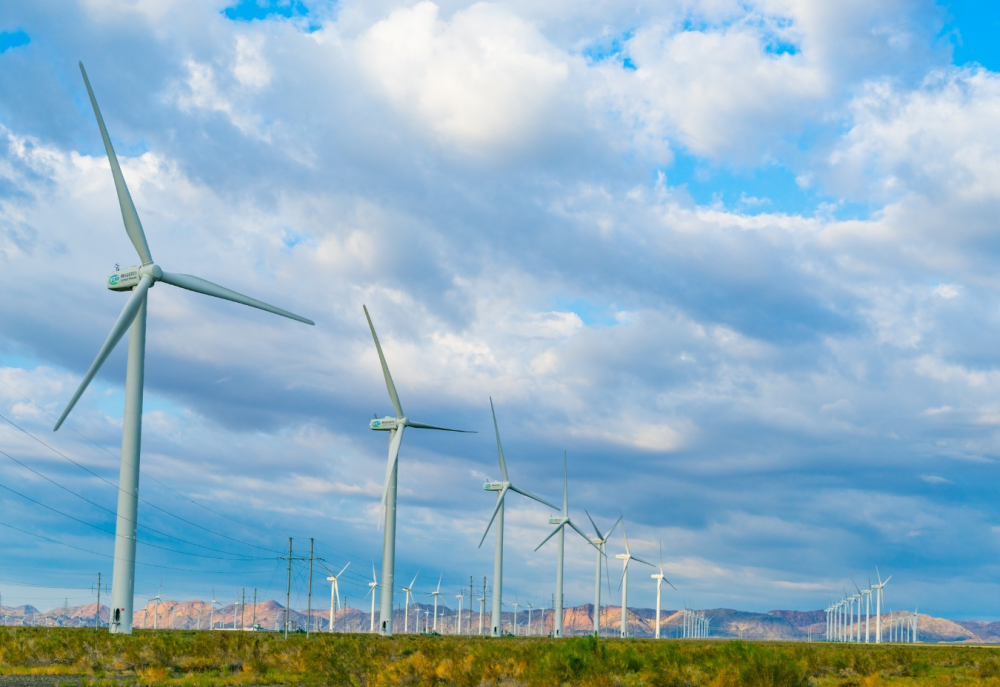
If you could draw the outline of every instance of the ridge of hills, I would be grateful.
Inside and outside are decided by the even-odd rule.
[[[158,604],[150,603],[134,611],[133,626],[140,628],[204,629],[213,625],[217,629],[251,628],[255,623],[260,630],[279,630],[282,626],[285,608],[274,600],[258,602],[255,607],[249,602],[242,609],[236,604],[218,605],[213,614],[211,603],[199,600],[178,601],[166,600]],[[826,627],[824,611],[773,610],[765,614],[720,608],[701,611],[710,619],[710,637],[764,640],[821,640]],[[1000,622],[976,621],[954,621],[918,613],[918,638],[919,642],[1000,643]],[[0,606],[0,625],[25,625],[77,627],[93,627],[98,609],[95,603],[77,606],[59,607],[43,612],[31,605],[11,607]],[[408,615],[399,607],[394,614],[394,625],[401,633],[405,621],[410,631],[433,629],[433,604],[411,604]],[[591,634],[593,624],[593,603],[564,609],[564,631],[567,636]],[[335,613],[335,631],[366,632],[372,627],[371,613],[355,608],[345,608]],[[655,637],[655,610],[629,607],[627,611],[630,634],[639,637]],[[661,637],[681,636],[682,610],[660,611]],[[619,606],[606,606],[601,609],[602,635],[619,636],[621,611]],[[530,615],[532,635],[550,633],[553,622],[553,610],[533,609]],[[438,605],[438,633],[455,633],[456,611],[446,606]],[[324,632],[330,629],[330,609],[317,608],[312,611],[313,631]],[[479,633],[480,613],[463,611],[462,631]],[[305,630],[307,611],[291,609],[289,624],[292,630]],[[517,634],[525,634],[529,618],[527,609],[517,613]],[[506,611],[503,615],[504,632],[514,632],[514,614]],[[106,625],[109,618],[109,607],[100,605],[100,624]],[[883,614],[883,621],[908,614]],[[483,619],[485,629],[489,624],[488,613]],[[875,621],[872,616],[870,630],[874,632]],[[864,621],[859,628],[863,639]]]

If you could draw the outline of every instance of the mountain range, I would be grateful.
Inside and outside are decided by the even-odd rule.
[[[216,629],[252,628],[255,624],[260,630],[277,630],[282,627],[285,611],[283,606],[272,600],[241,606],[216,604],[214,614],[211,603],[198,600],[180,602],[166,599],[160,603],[152,602],[134,612],[133,626],[142,628],[208,629],[213,623]],[[764,640],[822,640],[825,629],[825,614],[823,610],[807,611],[774,610],[763,614],[720,608],[700,611],[710,619],[710,637]],[[1000,622],[974,621],[955,621],[918,613],[918,640],[922,642],[1000,643]],[[96,624],[97,604],[54,608],[44,612],[30,605],[12,607],[0,606],[0,625],[20,625],[92,627]],[[410,631],[434,630],[433,605],[412,604],[407,617],[401,607],[393,614],[396,631],[401,632],[406,621]],[[564,608],[564,631],[566,635],[588,635],[593,626],[593,604]],[[371,615],[362,609],[346,608],[335,614],[335,631],[366,632],[372,627]],[[643,608],[628,608],[629,634],[638,637],[655,637],[655,610]],[[677,637],[681,634],[682,610],[667,610],[660,613],[661,637]],[[601,608],[602,635],[619,636],[621,609],[616,605]],[[553,611],[543,609],[530,609],[531,635],[546,634],[552,630]],[[455,633],[456,611],[441,604],[438,608],[437,631],[443,634]],[[312,630],[322,632],[329,631],[329,609],[312,609]],[[462,633],[479,634],[480,614],[465,610],[462,616]],[[290,609],[288,626],[293,630],[304,630],[307,623],[307,611]],[[528,631],[529,611],[521,606],[517,613],[517,634],[522,635]],[[513,633],[515,616],[509,610],[503,617],[504,633]],[[109,607],[101,605],[100,623],[106,626],[109,616]],[[883,614],[883,620],[904,616],[910,613]],[[488,628],[489,614],[484,617],[484,629]],[[862,620],[860,631],[863,641],[865,628]],[[873,615],[870,630],[874,633],[875,619]]]

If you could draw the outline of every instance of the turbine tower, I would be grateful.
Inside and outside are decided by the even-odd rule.
[[[130,329],[126,379],[122,443],[111,599],[111,619],[108,630],[112,633],[131,633],[134,598],[136,530],[140,455],[147,306],[147,293],[158,281],[199,293],[250,306],[312,325],[313,321],[248,297],[195,276],[166,272],[154,262],[135,207],[127,187],[93,91],[84,68],[81,62],[80,69],[97,121],[111,168],[126,232],[141,260],[141,266],[117,270],[108,277],[107,286],[114,291],[130,291],[131,295],[92,364],[54,427],[54,431],[59,429],[87,387],[126,332]]]
[[[334,603],[336,599],[336,609],[341,611],[341,606],[339,594],[339,578],[346,570],[350,563],[349,561],[340,572],[336,574],[322,563],[319,564],[331,575],[326,580],[331,582],[330,618],[329,633],[334,632],[335,618],[335,612]]]
[[[676,591],[676,588],[664,577],[662,558],[662,540],[660,543],[659,566],[659,572],[651,575],[652,578],[657,580],[656,622],[655,638],[660,639],[660,622],[661,600],[661,586],[664,581],[672,588]]]
[[[556,525],[555,529],[535,548],[536,552],[550,539],[558,533],[556,592],[555,596],[553,636],[557,638],[562,637],[563,623],[563,576],[565,537],[565,529],[567,525],[580,535],[585,541],[599,551],[601,550],[571,521],[568,508],[568,472],[566,456],[564,451],[564,489],[562,514],[558,517],[550,517],[549,524]]]
[[[382,590],[380,605],[380,635],[391,636],[393,631],[394,567],[397,491],[398,456],[404,429],[409,427],[461,433],[476,433],[463,430],[457,430],[420,423],[408,419],[404,413],[367,308],[363,306],[378,354],[390,398],[397,416],[370,420],[370,428],[374,431],[389,431],[389,446],[387,468],[380,507],[379,523],[382,524],[384,515],[383,548],[383,567]]]
[[[158,606],[160,605],[161,601],[162,582],[161,582],[156,596],[150,599],[150,603],[151,602],[155,601],[154,610],[154,630],[158,629]]]
[[[600,628],[600,613],[601,589],[600,585],[602,566],[602,558],[607,559],[606,550],[606,544],[607,540],[622,520],[623,516],[620,517],[606,533],[602,535],[600,530],[590,515],[589,512],[585,511],[593,526],[597,537],[590,541],[598,547],[595,584],[594,623],[594,636],[599,638]],[[610,594],[610,574],[608,569],[609,596]]]
[[[490,398],[491,411],[496,433],[499,462],[502,480],[484,483],[484,490],[498,492],[497,503],[490,520],[478,546],[481,547],[495,519],[496,522],[496,533],[494,579],[492,602],[491,637],[501,637],[503,539],[504,517],[504,500],[508,491],[513,491],[557,510],[557,506],[527,491],[514,486],[509,480],[497,424],[492,398]]]
[[[654,567],[651,563],[638,558],[631,555],[627,539],[627,534],[624,522],[622,518],[623,535],[625,548],[625,554],[616,554],[616,559],[623,560],[623,573],[620,585],[622,592],[621,621],[621,637],[624,638],[628,637],[627,630],[627,583],[628,577],[627,573],[628,565],[631,560],[635,560],[640,563]]]
[[[412,590],[419,574],[419,570],[408,587],[404,587],[401,589],[405,592],[404,603],[404,633],[408,633],[408,610],[410,603],[413,601]]]

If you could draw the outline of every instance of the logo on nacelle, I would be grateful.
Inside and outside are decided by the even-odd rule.
[[[118,274],[114,274],[110,276],[109,281],[109,285],[114,286],[118,284],[120,280],[120,276]]]
[[[381,425],[381,421],[377,420],[373,420],[371,423],[371,427],[374,428],[379,428]]]

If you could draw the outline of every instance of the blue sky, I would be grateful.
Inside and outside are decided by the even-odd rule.
[[[594,3],[286,3],[104,0],[50,8],[43,2],[5,9],[0,19],[0,90],[19,95],[0,101],[0,434],[0,528],[5,529],[0,580],[4,603],[87,603],[98,570],[109,576],[126,350],[121,344],[60,433],[50,428],[101,345],[124,300],[101,285],[114,264],[134,263],[76,61],[84,60],[156,259],[165,269],[198,275],[313,318],[315,329],[160,285],[150,293],[137,596],[141,604],[162,585],[170,599],[231,595],[244,585],[279,599],[286,537],[303,553],[311,536],[329,566],[352,562],[346,596],[357,602],[382,548],[376,519],[387,443],[366,421],[391,409],[361,307],[370,309],[406,410],[421,421],[477,429],[475,436],[409,432],[401,456],[398,579],[444,577],[451,587],[492,573],[492,546],[476,548],[491,507],[481,482],[498,477],[488,398],[494,398],[512,478],[534,491],[558,500],[563,450],[568,451],[572,514],[608,524],[623,510],[634,550],[653,557],[662,540],[667,575],[679,590],[664,606],[817,609],[876,569],[893,576],[889,604],[957,618],[996,619],[1000,513],[993,497],[1000,443],[997,283],[1000,55],[993,37],[1000,11],[982,3],[918,1],[639,3],[626,8]],[[554,551],[532,551],[547,534],[547,509],[517,502],[507,513],[506,588],[523,599],[548,599],[554,585]],[[592,600],[593,561],[584,542],[567,548],[567,604]],[[630,604],[653,606],[652,583],[630,585]],[[304,607],[304,569],[296,566],[296,604]]]

